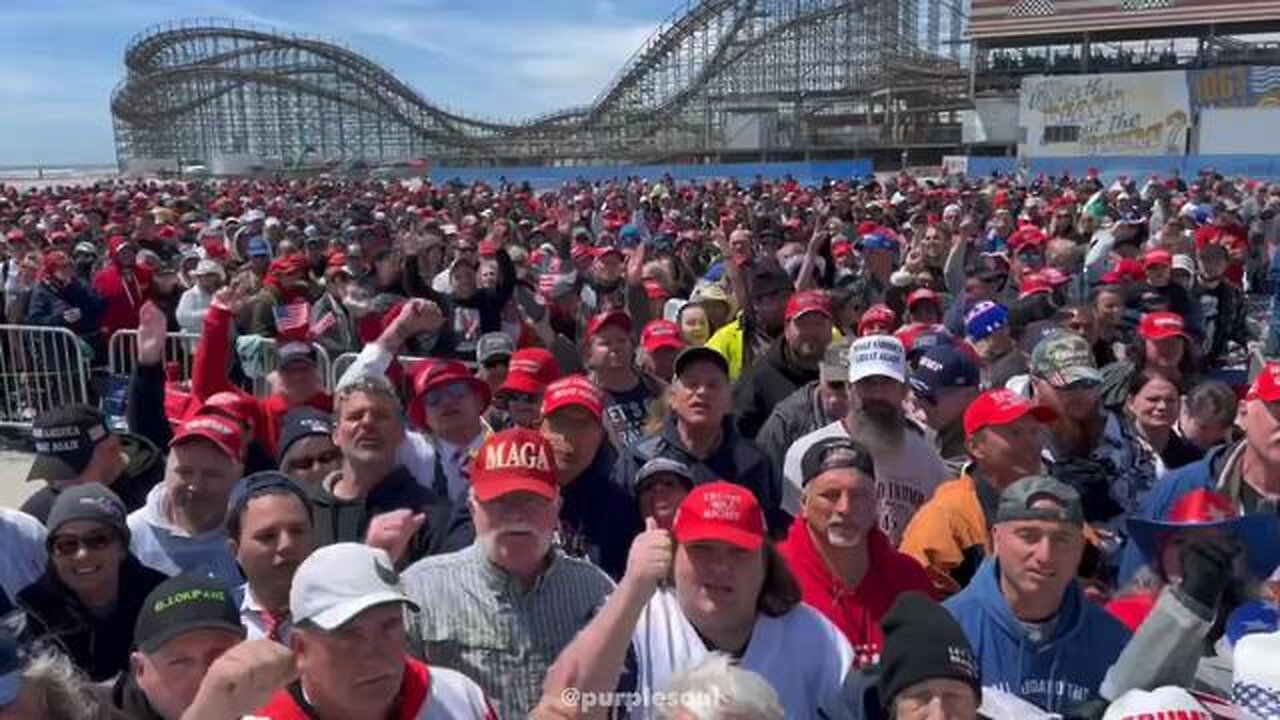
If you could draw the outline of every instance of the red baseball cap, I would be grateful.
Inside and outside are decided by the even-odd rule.
[[[531,493],[552,501],[559,495],[554,453],[549,442],[537,431],[524,428],[514,428],[497,433],[489,437],[480,448],[472,461],[471,474],[472,489],[478,501],[488,502],[508,494],[519,492]]]
[[[764,515],[754,494],[742,486],[724,481],[717,481],[696,486],[684,499],[677,510],[672,527],[674,538],[681,544],[700,541],[720,541],[751,551],[759,550],[764,541],[766,530]]]
[[[1018,298],[1023,299],[1041,293],[1047,293],[1052,292],[1053,288],[1052,284],[1039,272],[1026,273],[1022,278],[1020,292]]]
[[[434,389],[455,382],[466,382],[481,398],[486,407],[490,401],[490,386],[472,374],[464,363],[453,360],[426,362],[416,372],[413,385],[416,398],[421,398]]]
[[[1039,270],[1039,275],[1052,287],[1059,287],[1070,282],[1072,276],[1055,267],[1046,267]]]
[[[1101,279],[1104,284],[1119,284],[1128,281],[1141,282],[1145,280],[1145,271],[1140,261],[1126,258],[1118,261],[1114,268],[1103,275]]]
[[[982,392],[967,409],[963,417],[963,423],[966,437],[971,436],[985,427],[1006,425],[1028,415],[1042,423],[1052,422],[1058,415],[1050,408],[1036,405],[1024,396],[1009,389],[999,388]]]
[[[936,304],[940,304],[940,297],[936,292],[928,288],[920,288],[913,291],[908,295],[906,305],[909,310],[915,303],[923,302],[932,302]]]
[[[194,416],[180,425],[170,442],[170,448],[197,439],[209,441],[236,462],[242,462],[244,454],[244,445],[242,439],[242,429],[231,419],[220,415],[205,414]]]
[[[225,391],[211,394],[198,409],[195,415],[206,414],[217,414],[239,422],[252,430],[257,427],[260,415],[260,405],[255,397],[242,392]]]
[[[786,304],[784,320],[788,322],[797,317],[810,312],[817,312],[831,320],[832,314],[830,299],[825,292],[812,290],[793,293]]]
[[[1030,246],[1039,247],[1043,245],[1047,242],[1047,236],[1044,232],[1033,226],[1024,226],[1012,234],[1008,239],[1007,243],[1009,248],[1015,253],[1025,246]]]
[[[1144,255],[1142,263],[1144,269],[1148,269],[1152,267],[1161,266],[1169,267],[1172,263],[1172,255],[1169,251],[1162,249],[1154,249],[1149,251]]]
[[[896,313],[885,304],[876,304],[867,309],[862,316],[858,324],[858,336],[864,336],[874,327],[883,326],[888,332],[892,332],[898,321]]]
[[[651,354],[662,348],[671,348],[677,350],[683,349],[685,345],[680,328],[677,324],[671,321],[659,319],[649,322],[642,331],[640,341],[644,350]]]
[[[545,418],[560,409],[571,406],[578,406],[587,410],[598,419],[602,417],[604,400],[601,390],[589,379],[582,375],[572,375],[555,381],[548,386],[544,395],[542,413]]]
[[[584,343],[590,340],[604,328],[609,325],[615,325],[630,335],[634,326],[631,318],[626,312],[619,310],[614,310],[594,315],[586,326],[583,339]]]
[[[500,389],[533,394],[542,394],[550,384],[560,378],[559,367],[553,354],[544,348],[532,347],[516,350],[511,357],[508,367],[508,373]]]
[[[618,255],[620,258],[624,256],[623,252],[618,248],[614,246],[602,246],[593,248],[592,255],[593,259],[599,260],[609,255],[614,254]]]
[[[1247,399],[1252,400],[1261,400],[1268,403],[1280,401],[1280,361],[1271,361],[1264,364],[1259,374],[1255,379],[1248,392]]]
[[[1139,325],[1139,335],[1145,340],[1156,340],[1174,337],[1188,337],[1185,331],[1184,321],[1180,314],[1171,312],[1153,312],[1142,315]]]

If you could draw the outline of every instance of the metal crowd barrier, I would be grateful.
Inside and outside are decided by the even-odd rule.
[[[200,335],[195,333],[172,332],[167,334],[165,353],[165,363],[175,363],[179,370],[179,380],[186,381],[191,378],[196,350]],[[108,368],[110,373],[117,375],[130,375],[137,364],[137,330],[119,330],[112,338],[108,347]],[[319,371],[326,387],[333,387],[332,363],[327,352],[319,344],[314,344],[317,354]],[[267,350],[266,368],[273,369],[277,366],[276,340],[264,339]],[[254,395],[264,396],[270,393],[270,385],[266,377],[252,378]]]
[[[89,385],[90,359],[87,346],[68,328],[15,325],[0,325],[0,427],[30,428],[35,417],[44,411],[71,404],[89,403]]]
[[[130,375],[136,366],[138,330],[119,330],[112,337],[108,345],[108,369],[110,373],[118,375]],[[179,380],[190,380],[194,361],[196,346],[200,337],[198,333],[172,332],[167,334],[164,360],[166,364],[176,363],[179,370]]]

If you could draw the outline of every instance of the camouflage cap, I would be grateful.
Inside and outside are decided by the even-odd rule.
[[[1102,376],[1096,365],[1093,353],[1087,341],[1083,337],[1064,330],[1050,335],[1042,339],[1033,349],[1029,365],[1030,374],[1044,380],[1055,387],[1060,388],[1082,383],[1099,384],[1102,380]]]
[[[1085,522],[1081,498],[1074,488],[1049,476],[1036,475],[1022,478],[1006,488],[1000,496],[995,523],[1022,520],[1043,520],[1081,525]]]
[[[819,371],[821,382],[830,382],[834,381],[845,382],[848,378],[848,356],[851,343],[851,338],[843,337],[830,343],[819,365]]]

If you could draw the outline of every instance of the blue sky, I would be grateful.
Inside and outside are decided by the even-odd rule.
[[[2,0],[0,8],[0,165],[87,163],[115,163],[109,104],[110,91],[123,78],[123,49],[133,35],[157,23],[190,18],[220,18],[254,22],[284,30],[333,38],[387,67],[429,99],[456,110],[497,118],[517,118],[590,101],[641,43],[683,0],[317,0],[308,2],[247,0],[159,0],[109,1]]]

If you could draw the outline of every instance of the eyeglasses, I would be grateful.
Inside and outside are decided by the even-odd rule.
[[[470,392],[470,387],[467,383],[461,382],[453,382],[441,387],[433,389],[427,392],[424,398],[426,405],[431,406],[435,406],[440,404],[446,400],[459,400],[467,396]]]
[[[336,463],[341,458],[341,454],[339,450],[335,449],[313,456],[306,456],[290,459],[288,463],[290,470],[307,471],[317,465],[324,465]]]
[[[96,552],[101,551],[109,546],[115,541],[115,537],[110,533],[105,531],[96,531],[83,536],[67,535],[62,535],[52,538],[50,542],[50,548],[55,555],[62,557],[72,557],[76,555],[82,546],[87,552]]]

